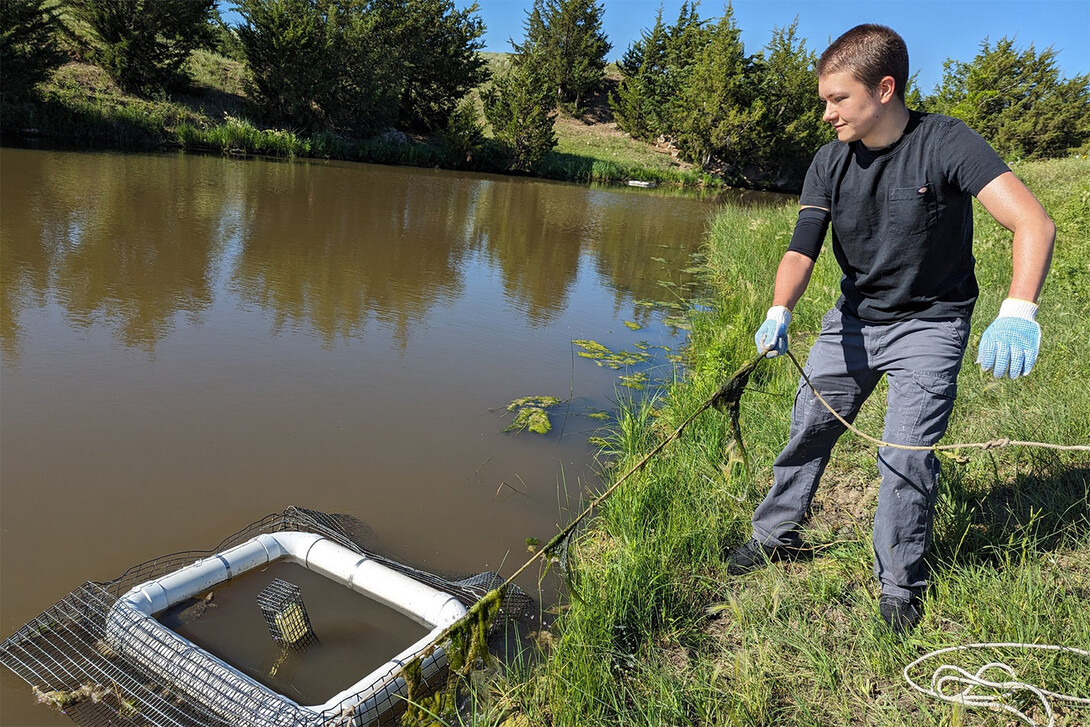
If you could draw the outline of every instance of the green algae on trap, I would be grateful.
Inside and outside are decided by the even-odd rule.
[[[507,407],[507,412],[515,412],[515,418],[504,430],[508,432],[516,432],[525,429],[541,434],[547,434],[551,429],[547,409],[562,403],[559,398],[551,396],[531,396],[517,399],[511,402]]]
[[[644,327],[642,325],[636,322],[627,320],[622,323],[629,329],[635,331],[640,330]]]

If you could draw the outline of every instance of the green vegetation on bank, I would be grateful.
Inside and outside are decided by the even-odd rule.
[[[728,418],[709,411],[613,496],[570,550],[574,595],[559,619],[541,664],[514,668],[481,719],[484,724],[597,725],[1007,725],[1010,720],[985,711],[970,715],[912,691],[900,676],[904,666],[930,650],[976,642],[1028,642],[1086,647],[1090,639],[1090,460],[1085,454],[1009,448],[944,459],[924,622],[906,641],[879,628],[869,532],[878,482],[873,447],[846,433],[824,478],[805,536],[819,551],[811,562],[781,563],[742,578],[727,577],[720,553],[748,536],[749,516],[770,485],[770,464],[784,442],[797,373],[785,357],[760,365],[742,399],[741,424],[752,464],[748,470],[730,459]],[[977,205],[976,255],[982,291],[946,443],[988,441],[999,437],[1069,444],[1090,442],[1090,361],[1085,356],[1085,320],[1090,314],[1090,160],[1070,159],[1017,164],[1015,168],[1058,223],[1057,251],[1038,317],[1044,333],[1041,359],[1028,379],[997,381],[972,364],[980,332],[994,316],[1010,282],[1010,236]],[[694,312],[686,374],[657,398],[625,406],[606,451],[615,478],[671,431],[753,353],[752,335],[768,304],[776,265],[787,243],[795,211],[789,204],[778,208],[725,208],[712,224],[707,245],[708,276],[720,294],[714,312]],[[1029,655],[1018,650],[974,655],[959,661],[974,669],[997,658],[1014,666],[1022,680],[1056,691],[1090,698],[1090,661],[1069,655]],[[826,251],[796,312],[791,348],[803,361],[825,311],[838,295],[838,268]],[[878,390],[855,423],[866,432],[881,433],[885,396]],[[1084,724],[1088,712],[1056,704],[1060,725]],[[930,670],[915,677],[927,684]]]
[[[266,126],[253,122],[244,89],[248,72],[244,65],[203,49],[192,54],[189,65],[194,79],[187,91],[146,99],[124,92],[104,71],[88,63],[70,63],[60,68],[40,86],[37,100],[15,101],[0,106],[0,120],[5,136],[28,136],[58,143],[121,149],[183,149],[202,152],[294,158],[334,159],[494,172],[508,171],[506,155],[481,128],[482,136],[467,149],[454,143],[457,138],[444,133],[435,135],[406,134],[392,131],[359,140],[327,130],[310,132]],[[590,182],[615,182],[635,179],[665,184],[693,186],[721,186],[723,182],[616,130],[612,124],[589,124],[566,117],[555,126],[559,145],[530,168],[529,173],[545,178]]]

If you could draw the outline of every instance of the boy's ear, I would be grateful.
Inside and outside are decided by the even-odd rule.
[[[896,83],[893,77],[887,75],[880,80],[878,85],[879,99],[883,104],[893,100],[896,96]]]

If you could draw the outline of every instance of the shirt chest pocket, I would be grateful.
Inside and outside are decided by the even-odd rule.
[[[890,231],[898,235],[915,236],[926,234],[937,221],[937,206],[935,193],[931,184],[925,182],[917,186],[893,188],[889,190],[888,201],[888,216]]]

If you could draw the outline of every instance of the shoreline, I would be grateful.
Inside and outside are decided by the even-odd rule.
[[[486,135],[470,153],[456,151],[439,133],[428,136],[391,130],[364,139],[339,134],[330,129],[307,132],[269,126],[247,118],[247,102],[238,83],[232,88],[221,88],[197,83],[186,93],[150,100],[123,93],[100,69],[90,64],[73,62],[61,67],[51,80],[42,85],[37,100],[0,104],[0,144],[24,147],[75,148],[126,151],[180,151],[234,156],[348,161],[478,172],[583,183],[624,183],[635,181],[665,187],[718,190],[732,188],[725,180],[677,161],[667,152],[618,132],[614,123],[589,123],[568,117],[559,118],[555,127],[559,144],[529,174],[509,171],[497,143]]]

